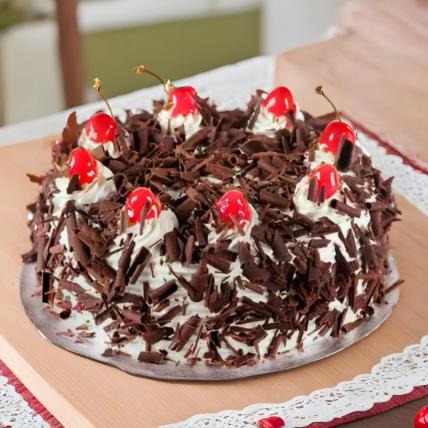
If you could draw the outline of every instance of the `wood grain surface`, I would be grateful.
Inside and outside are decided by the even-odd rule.
[[[18,285],[21,263],[19,255],[29,248],[24,206],[36,196],[37,188],[26,179],[25,172],[41,173],[49,167],[49,138],[0,149],[0,192],[3,201],[0,205],[0,357],[48,409],[67,427],[152,427],[181,420],[197,413],[215,412],[227,409],[238,409],[257,402],[279,402],[350,379],[369,370],[384,355],[401,351],[406,345],[417,342],[428,330],[427,310],[428,290],[426,282],[428,229],[427,218],[400,196],[398,200],[403,213],[403,221],[394,225],[391,240],[392,253],[396,256],[401,276],[406,280],[399,304],[389,320],[376,332],[362,342],[330,358],[292,371],[239,381],[218,383],[164,382],[134,377],[107,366],[71,354],[44,341],[26,317],[19,302]],[[328,106],[311,91],[315,84],[323,82],[340,107],[358,120],[422,160],[428,161],[428,146],[424,146],[426,139],[426,109],[428,97],[428,86],[421,83],[427,73],[427,59],[421,47],[420,38],[426,36],[428,25],[423,25],[427,17],[424,1],[358,1],[361,6],[346,15],[342,23],[347,29],[343,35],[319,45],[311,46],[282,55],[278,58],[277,79],[293,89],[302,107],[316,114],[328,111]],[[361,29],[357,31],[354,26],[355,21],[361,22]]]

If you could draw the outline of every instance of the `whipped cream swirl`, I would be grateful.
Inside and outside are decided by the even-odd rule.
[[[288,117],[282,115],[280,116],[276,116],[266,108],[263,104],[260,108],[260,112],[254,125],[251,131],[255,134],[264,134],[269,136],[273,136],[276,131],[283,129],[287,129],[291,131],[293,128],[293,124]],[[304,116],[296,104],[297,109],[295,115],[295,120],[304,121]]]
[[[158,120],[164,132],[172,132],[181,126],[184,126],[184,130],[186,139],[190,138],[193,135],[199,130],[201,129],[202,117],[199,112],[193,113],[186,115],[180,115],[173,117],[172,114],[172,109],[167,110],[163,108],[158,114]]]
[[[88,133],[85,127],[81,133],[78,143],[80,146],[89,150],[92,152],[102,147],[112,158],[118,158],[120,155],[120,151],[117,145],[114,141],[110,141],[101,143],[95,141],[96,135],[92,132]]]
[[[116,192],[116,188],[112,179],[113,173],[99,161],[97,161],[97,176],[92,183],[84,185],[82,189],[71,193],[72,194],[67,193],[67,188],[70,181],[68,177],[60,177],[54,180],[54,187],[59,191],[54,194],[53,198],[54,212],[56,213],[61,211],[69,200],[74,200],[78,206],[79,205],[94,203],[104,200],[109,194]]]

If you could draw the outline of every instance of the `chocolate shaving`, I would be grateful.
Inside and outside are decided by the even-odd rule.
[[[141,363],[142,362],[150,364],[161,364],[164,360],[165,359],[164,355],[159,352],[148,351],[144,351],[139,353],[138,359]]]
[[[51,273],[47,272],[48,271],[43,271],[42,274],[42,302],[45,303],[49,303],[51,299],[51,295],[52,277]]]
[[[68,238],[68,241],[75,254],[77,260],[81,265],[82,267],[86,267],[88,263],[89,259],[89,250],[87,246],[81,241],[77,235],[78,230],[74,202],[69,201],[66,207],[66,211],[68,214],[66,221],[66,225]]]
[[[339,153],[338,157],[336,161],[336,167],[338,170],[343,172],[348,171],[352,163],[354,152],[355,147],[355,143],[354,143],[346,139],[340,143]]]
[[[118,262],[118,267],[116,277],[108,293],[109,298],[113,297],[115,292],[119,293],[119,295],[123,295],[125,291],[125,287],[127,283],[127,271],[130,265],[131,259],[132,254],[135,246],[135,241],[131,239],[133,236],[129,235],[121,255]]]
[[[261,192],[260,193],[260,199],[261,201],[271,205],[274,206],[282,208],[286,208],[290,205],[290,200],[273,193],[263,191]]]
[[[82,190],[82,185],[81,187],[79,175],[75,174],[76,175],[73,175],[69,181],[68,185],[66,190],[67,194],[71,194],[75,192],[75,191],[79,191]]]
[[[181,351],[196,331],[197,327],[198,327],[201,320],[198,315],[194,315],[188,319],[182,326],[178,325],[174,336],[172,341],[171,348],[174,351]]]
[[[165,234],[164,237],[167,259],[168,262],[172,262],[178,260],[180,256],[180,249],[178,241],[176,231],[172,231]]]
[[[155,304],[161,302],[175,292],[178,288],[175,280],[170,280],[165,283],[161,286],[148,292],[148,297],[151,302]]]
[[[143,246],[139,251],[131,265],[126,275],[130,278],[129,283],[131,284],[135,284],[150,261],[152,256],[149,250]]]
[[[337,211],[342,214],[347,215],[351,217],[360,217],[361,213],[361,209],[358,207],[353,207],[335,199],[330,200],[330,206]]]

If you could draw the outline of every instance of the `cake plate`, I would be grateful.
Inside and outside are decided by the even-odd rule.
[[[337,338],[329,337],[322,338],[309,345],[305,346],[303,350],[292,350],[278,356],[274,359],[263,360],[254,365],[237,368],[206,366],[203,362],[191,366],[182,362],[178,369],[176,362],[166,362],[159,365],[140,362],[136,359],[126,356],[116,355],[109,357],[102,355],[106,345],[94,339],[89,339],[81,343],[74,338],[66,336],[63,332],[76,327],[71,319],[65,320],[53,318],[46,309],[46,304],[42,303],[40,295],[34,296],[39,289],[36,284],[35,264],[26,264],[23,268],[20,280],[20,297],[26,313],[43,337],[53,344],[77,354],[115,367],[133,375],[165,380],[182,380],[217,381],[243,378],[292,369],[330,356],[344,349],[361,340],[377,329],[390,315],[399,298],[399,288],[395,289],[387,295],[385,301],[375,307],[375,313],[371,318],[353,330]],[[389,254],[389,271],[387,280],[389,286],[399,279],[398,269],[394,258]]]

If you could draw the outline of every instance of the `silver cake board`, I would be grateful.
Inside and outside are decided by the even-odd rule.
[[[184,362],[179,365],[179,370],[177,363],[168,361],[159,365],[141,362],[128,356],[114,355],[110,357],[102,355],[106,345],[95,338],[81,343],[72,337],[65,336],[60,333],[67,329],[77,327],[72,325],[70,320],[56,319],[47,311],[39,293],[35,296],[37,290],[35,268],[35,264],[25,264],[22,270],[20,281],[20,296],[25,312],[44,338],[53,344],[77,354],[115,367],[131,374],[155,379],[170,380],[179,380],[218,381],[244,378],[296,368],[331,356],[361,340],[380,327],[389,316],[399,300],[399,288],[395,289],[386,296],[385,302],[376,305],[374,315],[355,329],[337,338],[331,337],[324,337],[309,345],[305,345],[303,350],[292,350],[279,355],[275,358],[262,360],[254,365],[235,368],[220,366],[207,366],[203,361],[192,366]],[[389,286],[399,279],[398,271],[394,258],[389,256],[389,271],[387,282]]]

